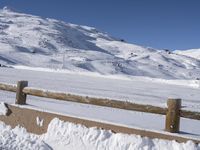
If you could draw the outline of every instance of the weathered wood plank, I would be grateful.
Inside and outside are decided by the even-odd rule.
[[[184,110],[181,110],[180,112],[180,116],[186,118],[198,120],[200,120],[200,112],[196,112]]]
[[[125,101],[112,100],[108,99],[96,98],[85,96],[80,96],[67,93],[58,92],[54,91],[50,91],[46,90],[33,88],[27,87],[28,88],[24,88],[23,92],[29,95],[38,96],[40,97],[51,98],[59,100],[69,101],[74,102],[88,104],[102,106],[116,108],[128,110],[132,110],[136,111],[152,113],[161,114],[165,115],[167,110],[166,108],[162,108],[154,106],[148,105],[142,105],[129,102]]]
[[[12,92],[16,92],[17,88],[17,86],[13,84],[1,83],[0,84],[0,90],[3,90]]]
[[[50,98],[58,100],[68,101],[80,103],[89,104],[93,105],[109,107],[122,109],[129,110],[138,111],[142,112],[153,113],[157,114],[166,115],[167,111],[167,108],[158,107],[150,105],[137,104],[129,102],[123,101],[114,100],[98,98],[91,98],[93,97],[75,95],[67,93],[60,92],[47,90],[42,89],[38,89],[29,87],[25,88],[24,88],[23,92],[29,95],[37,96],[41,97]],[[181,110],[180,116],[186,118],[198,120],[200,120],[200,112],[190,112],[192,111]]]

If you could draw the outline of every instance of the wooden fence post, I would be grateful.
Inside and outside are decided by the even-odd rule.
[[[28,81],[18,81],[17,84],[16,99],[15,104],[26,104],[26,95],[27,94],[23,93],[23,89],[28,86]]]
[[[167,103],[168,109],[166,116],[165,129],[167,131],[173,133],[177,133],[179,132],[180,124],[180,113],[181,103],[181,99],[168,99]]]

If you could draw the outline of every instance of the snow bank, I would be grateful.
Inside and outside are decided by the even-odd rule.
[[[141,136],[122,134],[118,133],[116,134],[106,130],[101,130],[94,127],[92,128],[87,128],[82,125],[77,125],[72,123],[60,121],[59,119],[55,118],[50,123],[48,127],[47,133],[40,135],[36,135],[28,133],[24,128],[16,127],[12,130],[10,126],[6,126],[3,122],[0,122],[0,149],[14,149],[27,150],[32,149],[47,150],[51,149],[58,150],[98,150],[96,149],[103,150],[105,149],[110,150],[126,150],[151,149],[158,150],[156,149],[169,150],[167,149],[174,150],[172,149],[179,150],[200,150],[200,144],[196,146],[193,142],[189,141],[186,143],[178,143],[174,141],[170,141],[157,139],[142,138]]]
[[[82,125],[78,125],[71,123],[60,121],[61,120],[54,118],[49,125],[47,133],[41,136],[43,140],[47,143],[52,147],[58,150],[64,149],[77,150],[75,149],[88,150],[97,150],[97,149],[101,150],[105,149],[116,150],[122,150],[126,149],[127,150],[150,149],[164,149],[168,150],[169,149],[184,150],[189,150],[198,149],[193,142],[189,141],[186,143],[182,143],[180,144],[174,141],[170,141],[157,139],[142,138],[141,136],[122,134],[118,133],[117,134],[110,132],[112,131],[101,130],[94,127],[92,128],[86,128],[86,127]],[[200,148],[200,144],[199,146],[198,148]]]
[[[0,115],[6,115],[8,110],[6,106],[5,107],[5,103],[1,102],[0,105]]]
[[[19,127],[18,126],[13,129],[11,129],[11,127],[6,125],[2,122],[0,122],[0,149],[3,150],[51,150],[51,148],[40,139],[39,140],[39,136],[32,134],[26,132],[26,129]]]

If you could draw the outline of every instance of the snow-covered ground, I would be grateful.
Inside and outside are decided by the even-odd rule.
[[[96,97],[115,99],[124,101],[124,100],[138,103],[154,105],[164,107],[166,106],[166,101],[168,97],[178,98],[182,98],[184,109],[195,111],[200,111],[199,96],[200,96],[199,87],[185,84],[177,86],[175,81],[172,85],[171,80],[168,84],[168,80],[161,80],[161,81],[153,79],[140,77],[124,78],[120,76],[103,76],[92,74],[87,75],[72,73],[67,73],[49,72],[28,70],[8,68],[0,68],[0,82],[3,82],[15,84],[19,80],[29,80],[29,86],[34,87],[66,92]],[[30,104],[24,107],[61,114],[98,121],[116,124],[129,127],[139,128],[147,130],[151,130],[159,132],[163,132],[165,119],[165,116],[132,111],[128,111],[103,107],[60,101],[36,97],[28,96],[27,103]],[[200,134],[199,121],[191,120],[181,118],[181,136],[185,136],[200,139]],[[10,92],[0,91],[0,100],[12,104],[14,104],[15,94]],[[189,83],[189,80],[176,81],[178,82]]]
[[[147,104],[164,107],[166,106],[166,100],[169,98],[179,98],[183,99],[183,103],[184,109],[195,111],[200,111],[200,94],[199,89],[200,82],[197,80],[170,80],[158,79],[142,77],[137,77],[125,78],[122,76],[104,76],[93,74],[79,74],[71,72],[66,73],[64,72],[60,73],[55,71],[50,72],[46,71],[37,71],[20,69],[6,68],[0,68],[0,82],[4,82],[14,84],[16,84],[18,80],[29,80],[29,86],[33,87],[66,92],[81,95],[95,97],[106,98],[132,102],[137,103]]]
[[[46,133],[42,135],[36,135],[28,133],[25,129],[18,126],[13,129],[12,130],[10,126],[6,126],[4,123],[0,122],[0,149],[9,150],[13,149],[18,150],[62,150],[136,150],[140,149],[151,150],[149,149],[156,150],[161,150],[159,149],[166,150],[200,150],[200,144],[196,146],[193,142],[189,141],[186,143],[178,143],[174,141],[170,141],[157,139],[151,139],[144,137],[143,138],[137,135],[130,135],[117,133],[113,133],[110,131],[94,128],[86,128],[85,126],[61,121],[56,118],[49,123],[48,129]]]
[[[0,64],[13,66],[20,65],[32,67],[37,67],[63,69],[76,72],[94,72],[107,75],[119,74],[125,76],[145,76],[157,78],[174,79],[197,79],[200,75],[200,60],[175,53],[165,50],[159,50],[127,43],[122,40],[115,38],[92,27],[77,25],[56,20],[55,19],[43,18],[36,16],[15,12],[6,8],[0,10]]]

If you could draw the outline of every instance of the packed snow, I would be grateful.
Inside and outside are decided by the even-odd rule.
[[[101,32],[96,29],[95,28],[67,23],[53,19],[45,18],[16,12],[6,8],[1,10],[0,11],[0,64],[3,66],[14,66],[19,65],[23,66],[62,69],[75,72],[93,72],[106,75],[119,74],[123,76],[145,76],[157,78],[174,79],[197,79],[200,75],[200,60],[193,58],[177,54],[167,50],[158,50],[127,43],[122,39],[113,38],[106,33]]]
[[[0,102],[0,115],[6,115],[8,110],[4,102]]]
[[[93,74],[79,74],[71,72],[72,73],[62,72],[64,73],[55,72],[51,72],[51,73],[43,71],[30,70],[7,68],[0,68],[0,82],[15,84],[20,80],[25,80],[29,81],[29,86],[37,88],[65,92],[80,95],[93,97],[106,98],[117,100],[127,101],[135,103],[148,104],[162,107],[166,107],[166,102],[168,98],[179,98],[183,99],[183,103],[184,109],[195,111],[200,111],[200,100],[199,83],[197,79],[197,81],[183,80],[167,80],[142,77],[123,78],[122,76],[100,76]],[[6,96],[3,91],[0,91],[2,93],[1,100],[6,102]],[[15,97],[12,98],[15,99]]]
[[[165,82],[148,78],[140,77],[126,78],[115,76],[101,76],[93,74],[88,74],[90,75],[62,72],[63,73],[55,72],[51,72],[51,73],[43,71],[17,69],[9,68],[2,68],[0,71],[0,82],[3,82],[15,84],[19,80],[29,80],[29,87],[34,87],[46,90],[60,91],[68,93],[72,93],[85,96],[97,97],[113,99],[124,101],[129,101],[135,103],[155,105],[161,107],[166,107],[166,102],[169,97],[176,98],[182,98],[183,109],[194,111],[200,111],[199,97],[200,97],[199,87],[187,85],[188,80],[182,81],[183,85],[169,84],[166,79]],[[91,105],[87,105],[76,103],[60,101],[36,97],[28,96],[27,101],[27,105],[22,107],[55,113],[75,117],[114,124],[134,128],[139,128],[147,130],[162,132],[164,128],[165,116],[160,115],[115,109]],[[200,134],[199,121],[181,118],[181,134],[178,136],[183,136],[200,139]],[[10,92],[0,91],[0,101],[1,101],[11,104],[14,104],[15,94]],[[38,120],[38,126],[39,124],[39,118]]]
[[[34,149],[41,150],[65,150],[63,149],[75,150],[79,149],[80,150],[101,150],[105,149],[110,150],[129,150],[148,149],[161,150],[159,149],[181,150],[200,150],[200,145],[195,145],[193,142],[189,141],[185,143],[178,143],[174,141],[170,141],[158,139],[150,139],[146,137],[142,137],[137,135],[131,135],[116,133],[112,133],[111,131],[99,129],[94,127],[92,128],[88,128],[84,126],[79,124],[75,124],[67,122],[64,122],[56,118],[50,122],[48,127],[47,132],[41,135],[37,135],[29,133],[23,128],[18,126],[13,129],[12,130],[10,126],[6,125],[2,122],[0,122],[0,148],[6,150],[14,149],[17,150],[30,150]]]

